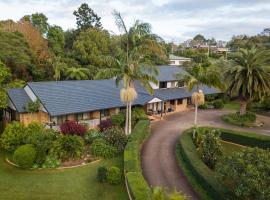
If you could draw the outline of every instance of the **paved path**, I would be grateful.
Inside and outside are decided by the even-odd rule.
[[[144,143],[141,154],[142,167],[144,176],[149,184],[152,186],[161,186],[180,191],[194,199],[199,199],[198,195],[195,192],[178,166],[175,154],[176,147],[179,137],[183,130],[192,127],[194,118],[194,111],[187,111],[173,114],[164,117],[164,120],[153,122],[151,124],[151,135],[148,140]],[[210,126],[234,129],[235,130],[245,130],[270,135],[270,118],[261,116],[258,118],[266,123],[265,127],[259,128],[241,128],[225,124],[220,120],[220,116],[231,111],[203,110],[199,110],[198,117],[198,124],[202,126]]]

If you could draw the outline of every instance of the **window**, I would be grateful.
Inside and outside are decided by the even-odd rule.
[[[109,110],[107,109],[105,110],[101,110],[101,117],[105,117],[109,116]]]
[[[160,88],[167,88],[167,82],[160,82]]]
[[[175,104],[175,100],[170,100],[170,104],[173,105]]]
[[[182,104],[183,100],[182,99],[178,99],[177,101],[177,105],[178,105]]]
[[[175,64],[175,61],[171,60],[170,63],[171,64]]]

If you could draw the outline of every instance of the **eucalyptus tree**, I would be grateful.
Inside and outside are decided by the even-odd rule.
[[[260,50],[253,47],[249,49],[240,49],[239,53],[235,54],[232,58],[233,64],[234,65],[226,67],[225,72],[225,76],[227,81],[228,87],[228,91],[231,96],[235,96],[239,98],[240,102],[240,115],[246,115],[246,108],[248,103],[254,100],[260,100],[264,97],[270,94],[270,51],[264,50]]]

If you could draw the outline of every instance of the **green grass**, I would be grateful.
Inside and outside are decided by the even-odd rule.
[[[242,150],[246,147],[243,146],[228,142],[224,141],[221,141],[221,146],[222,144],[224,156],[227,156],[233,153],[233,152],[237,152]]]
[[[225,104],[224,105],[224,109],[235,110],[239,110],[240,109],[240,105],[239,102],[231,101],[233,102],[229,102]]]
[[[123,168],[123,160],[122,156],[109,160],[105,160],[85,166],[73,169],[55,170],[25,170],[17,168],[6,163],[4,153],[0,150],[0,199],[11,200],[37,199],[41,200],[58,199],[56,200],[66,199],[87,200],[85,199],[93,200],[97,199],[104,200],[127,200],[128,198],[124,183],[124,178],[122,179],[121,184],[117,185],[101,184],[96,181],[97,168],[100,166],[105,166],[109,167],[113,165]]]

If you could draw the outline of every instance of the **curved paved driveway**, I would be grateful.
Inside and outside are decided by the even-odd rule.
[[[171,189],[176,189],[191,197],[191,199],[200,199],[188,182],[186,178],[178,166],[175,154],[176,147],[179,137],[183,130],[192,127],[194,118],[194,111],[187,111],[165,116],[164,120],[153,122],[151,124],[151,135],[148,140],[144,143],[141,154],[141,158],[143,174],[150,186],[162,186]],[[198,114],[198,122],[201,126],[205,125],[217,127],[229,128],[237,130],[242,130],[258,132],[270,135],[270,117],[258,117],[267,124],[262,128],[240,128],[225,124],[220,119],[220,115],[231,111],[204,110],[200,110]]]

